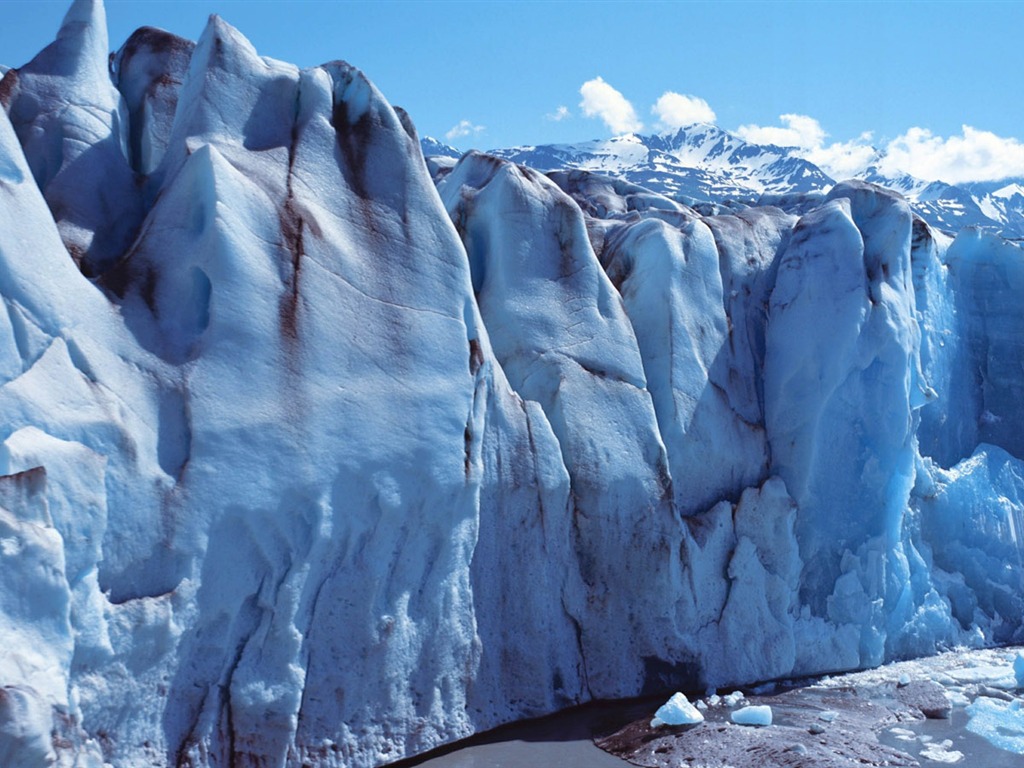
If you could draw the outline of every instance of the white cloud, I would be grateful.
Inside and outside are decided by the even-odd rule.
[[[614,134],[619,134],[640,131],[643,127],[631,103],[617,90],[599,76],[584,83],[580,89],[582,99],[579,105],[587,117],[599,117]]]
[[[888,143],[884,160],[881,166],[882,173],[893,174],[902,171],[926,180],[940,180],[950,183],[997,180],[1011,176],[1024,175],[1024,145],[1018,139],[1001,137],[991,132],[963,125],[961,134],[947,137],[934,136],[927,128],[913,127]]]
[[[858,174],[875,163],[883,175],[894,176],[905,173],[927,181],[940,180],[950,183],[997,180],[1024,175],[1024,143],[1014,138],[1002,137],[990,132],[963,125],[960,134],[944,137],[935,135],[927,128],[913,127],[876,149],[871,145],[872,133],[865,133],[847,142],[825,143],[827,134],[816,119],[805,115],[787,114],[780,116],[781,126],[744,125],[735,131],[741,138],[754,143],[796,147],[802,156],[820,167],[833,178],[841,180]]]
[[[785,126],[761,126],[750,124],[741,126],[734,132],[748,142],[759,144],[772,144],[782,147],[797,147],[805,150],[823,146],[826,134],[817,120],[806,115],[790,114],[782,114],[779,119]]]
[[[561,104],[554,112],[545,115],[545,119],[550,121],[559,122],[572,116],[568,108]]]
[[[806,159],[823,169],[828,175],[837,180],[844,180],[855,176],[878,161],[879,154],[876,148],[870,144],[873,136],[872,132],[865,132],[855,139],[845,142],[837,142],[812,148],[802,153]]]
[[[675,130],[698,122],[714,123],[716,119],[715,113],[705,100],[695,96],[680,94],[675,92],[665,91],[659,98],[650,111],[658,117],[658,125],[663,130]]]
[[[734,132],[745,140],[757,144],[771,144],[783,147],[793,147],[799,149],[799,155],[813,163],[834,179],[841,180],[855,176],[877,161],[879,152],[870,144],[872,135],[869,131],[847,142],[834,142],[826,144],[825,139],[829,136],[818,120],[809,116],[789,113],[779,117],[781,125],[775,126],[743,125]]]
[[[485,127],[480,125],[474,125],[471,121],[463,119],[456,125],[446,132],[445,136],[448,140],[452,140],[479,133],[485,130]]]

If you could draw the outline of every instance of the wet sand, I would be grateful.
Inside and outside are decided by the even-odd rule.
[[[924,716],[913,700],[900,700],[893,685],[890,689],[821,688],[809,687],[787,690],[771,695],[748,695],[738,706],[716,705],[705,710],[705,722],[691,726],[651,726],[648,718],[636,721],[597,742],[601,747],[633,764],[650,768],[673,768],[690,765],[711,768],[764,768],[769,765],[790,768],[846,768],[856,766],[917,766],[919,761],[905,751],[882,743],[877,736],[884,728],[912,723]],[[741,706],[770,705],[773,715],[772,725],[764,727],[735,725],[730,716]]]

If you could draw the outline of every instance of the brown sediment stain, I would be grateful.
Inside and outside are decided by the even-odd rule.
[[[369,108],[353,122],[349,113],[348,106],[344,99],[340,99],[333,105],[331,123],[336,133],[336,141],[345,162],[345,167],[351,171],[349,182],[354,192],[361,198],[365,199],[369,196],[366,180],[366,149],[369,145],[373,126],[372,106]]]
[[[164,30],[149,26],[144,26],[135,30],[121,48],[118,58],[122,60],[130,58],[143,49],[156,54],[177,53],[187,52],[190,56],[195,47],[195,43],[185,38],[180,37]]]
[[[172,114],[176,107],[179,88],[195,48],[193,42],[153,27],[143,27],[136,30],[122,46],[112,63],[112,76],[119,90],[123,92],[129,109],[128,130],[131,167],[137,171],[141,154],[141,131],[144,123],[142,109],[146,99],[161,99],[166,103],[168,112]],[[126,73],[131,73],[134,59],[141,53],[149,55],[150,59],[155,58],[160,71],[153,73],[147,61],[135,67],[146,81],[142,100],[136,100],[132,94],[123,88],[123,79]]]
[[[157,270],[148,264],[143,273],[139,288],[140,296],[156,318],[159,314],[156,298],[156,292],[158,276]]]
[[[498,171],[503,167],[507,165],[511,166],[522,173],[520,168],[509,161],[504,160],[493,155],[483,153],[475,150],[472,150],[463,157],[472,157],[474,162],[485,167],[490,174],[484,183],[489,182]]]
[[[83,248],[75,243],[69,243],[65,242],[65,246],[74,263],[82,274],[87,277],[91,278],[96,276],[92,271],[91,267],[86,260],[86,254]]]
[[[156,296],[159,274],[158,270],[151,265],[147,264],[140,267],[130,258],[131,252],[102,273],[96,273],[88,263],[84,261],[80,248],[73,244],[66,246],[85,277],[92,279],[119,300],[124,300],[132,288],[136,288],[140,297],[155,316],[158,314]]]
[[[538,449],[533,431],[532,422],[525,402],[519,395],[514,395],[522,411],[525,424],[530,457],[532,465],[532,476],[529,482],[529,486],[535,489],[537,497],[537,510],[541,525],[546,535],[547,517],[542,484],[539,480],[540,472],[538,453]],[[515,482],[515,477],[513,473],[513,488],[522,487]]]
[[[469,368],[471,375],[475,376],[484,362],[482,348],[478,339],[469,339]]]
[[[5,110],[9,109],[14,90],[18,84],[19,80],[18,69],[11,69],[5,73],[0,82],[0,104]]]
[[[916,249],[928,243],[933,239],[930,232],[930,229],[924,220],[916,217],[912,221],[912,231],[911,248]]]
[[[473,436],[469,423],[467,424],[464,430],[464,470],[466,478],[469,478],[471,471],[471,452]]]
[[[16,473],[0,476],[0,507],[13,513],[16,517],[28,521],[51,523],[45,497],[47,481],[47,471],[42,465]]]
[[[399,106],[394,105],[392,107],[396,114],[402,127],[406,134],[413,143],[411,146],[419,148],[419,140],[418,133],[412,120],[405,109]]]
[[[305,221],[295,205],[293,185],[293,175],[296,149],[299,131],[297,122],[292,125],[289,149],[286,188],[286,198],[279,212],[279,222],[284,247],[290,256],[291,274],[288,283],[288,288],[281,300],[279,308],[279,319],[282,334],[286,340],[294,342],[298,340],[298,314],[300,295],[300,283],[301,261],[304,254],[304,235]]]
[[[630,278],[633,268],[632,260],[624,249],[623,244],[628,236],[628,228],[619,228],[602,239],[602,252],[600,256],[600,262],[614,288],[621,296],[623,292],[623,285]]]
[[[7,475],[0,475],[0,485],[4,488],[12,487],[27,490],[31,492],[35,492],[41,490],[45,484],[47,473],[44,466],[38,466],[29,469]]]
[[[674,495],[674,485],[669,466],[667,454],[663,449],[659,454],[655,469],[658,483],[661,490],[661,501],[670,505],[673,503]]]
[[[556,197],[554,203],[557,226],[557,237],[560,254],[559,269],[559,276],[563,278],[570,278],[577,270],[574,249],[576,242],[572,228],[577,209],[572,203],[570,199],[563,199]]]
[[[301,260],[304,253],[304,218],[296,212],[292,199],[287,199],[279,214],[280,224],[285,249],[289,252],[291,259],[291,272],[288,288],[281,300],[279,311],[280,322],[283,335],[294,342],[298,339],[298,312],[300,293]]]

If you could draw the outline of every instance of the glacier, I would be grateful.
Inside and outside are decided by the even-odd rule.
[[[74,0],[54,43],[0,80],[0,558],[0,762],[5,766],[378,766],[500,724],[595,700],[857,669],[955,647],[1024,641],[1024,409],[1024,257],[1019,243],[970,227],[952,236],[926,223],[900,194],[864,181],[841,182],[798,209],[701,210],[647,188],[577,167],[546,173],[480,152],[425,159],[412,119],[343,61],[306,69],[260,56],[241,33],[214,16],[195,43],[145,27],[110,55],[102,2]]]

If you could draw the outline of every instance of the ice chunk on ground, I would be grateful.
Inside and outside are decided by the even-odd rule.
[[[729,694],[724,697],[723,702],[726,706],[731,707],[738,706],[740,702],[744,700],[744,695],[741,691],[736,691]]]
[[[752,706],[742,708],[732,713],[731,718],[734,723],[742,725],[763,726],[770,726],[772,723],[772,711],[770,706],[764,705]]]
[[[1008,704],[986,697],[980,697],[966,710],[970,717],[966,727],[970,731],[982,737],[995,747],[1017,754],[1024,755],[1024,715],[1019,699]]]
[[[697,724],[704,721],[704,716],[688,700],[684,694],[677,692],[663,705],[657,710],[651,722],[651,727],[657,727],[661,725],[684,725]]]
[[[1024,688],[1024,652],[1018,652],[1013,663],[1013,668],[1018,688]]]

